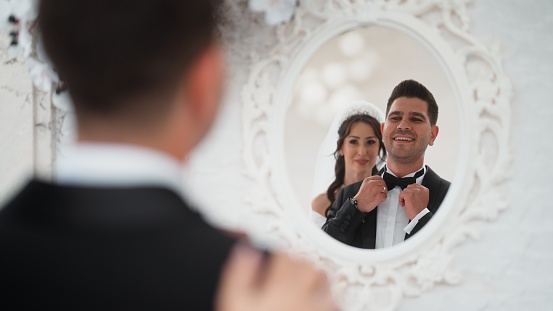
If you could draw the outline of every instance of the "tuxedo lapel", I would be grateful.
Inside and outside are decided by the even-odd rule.
[[[440,191],[440,187],[441,179],[430,167],[426,166],[426,173],[421,183],[421,185],[429,189],[429,202],[427,207],[430,212],[434,213],[438,209],[440,204],[443,199],[443,195]],[[405,241],[412,235],[407,233],[405,235]],[[442,200],[439,199],[442,198]]]
[[[429,189],[429,198],[428,209],[433,213],[438,209],[443,199],[444,194],[441,190],[441,179],[431,168],[426,165],[427,171],[421,184]]]

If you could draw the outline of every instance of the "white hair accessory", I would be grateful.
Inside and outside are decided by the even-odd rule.
[[[374,118],[380,123],[384,122],[384,115],[382,111],[373,104],[362,100],[358,100],[353,102],[349,105],[344,108],[339,115],[343,116],[338,122],[339,126],[348,118],[354,115],[368,115]]]

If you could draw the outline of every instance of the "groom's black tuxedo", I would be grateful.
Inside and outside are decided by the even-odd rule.
[[[357,210],[350,202],[349,198],[355,196],[361,187],[362,181],[348,186],[342,189],[333,203],[328,213],[327,220],[322,229],[336,239],[344,243],[355,247],[373,249],[375,249],[377,218],[377,211],[378,207],[368,213],[364,213]],[[441,178],[426,165],[427,170],[422,182],[422,185],[429,189],[429,199],[428,208],[430,212],[421,218],[410,234],[406,234],[405,240],[417,233],[433,216],[440,206],[450,186],[450,182]],[[382,175],[381,171],[378,175]]]
[[[235,241],[208,226],[197,214],[191,211],[179,195],[167,189],[154,187],[114,188],[93,188],[59,186],[32,180],[0,213],[0,310],[174,310],[212,310],[214,297],[221,269]]]

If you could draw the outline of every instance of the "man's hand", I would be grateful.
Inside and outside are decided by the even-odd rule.
[[[216,311],[298,311],[309,310],[332,311],[337,310],[331,295],[325,275],[321,272],[316,270],[307,262],[295,260],[282,253],[273,253],[268,262],[262,264],[262,257],[259,251],[243,246],[237,246],[225,266],[222,276],[216,302]]]
[[[377,205],[386,200],[387,196],[387,189],[386,184],[382,177],[378,176],[371,176],[364,179],[360,188],[358,192],[354,197],[357,201],[357,208],[361,211],[367,213],[373,210]]]
[[[418,214],[428,206],[429,200],[429,192],[428,188],[418,184],[411,184],[406,187],[399,195],[399,202],[401,206],[405,209],[407,217],[411,220]]]

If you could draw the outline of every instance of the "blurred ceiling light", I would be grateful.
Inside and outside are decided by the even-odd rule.
[[[363,99],[363,95],[361,91],[356,87],[350,84],[346,84],[339,89],[332,93],[330,97],[328,102],[330,110],[331,110],[335,113],[339,112],[343,106],[349,104],[354,100],[358,100]]]
[[[360,33],[355,31],[351,31],[341,36],[338,43],[338,47],[343,54],[347,56],[354,56],[362,52],[365,47],[365,39]]]
[[[343,65],[339,63],[335,62],[330,62],[323,66],[322,73],[322,79],[328,87],[337,87],[343,83],[346,79],[346,71]]]
[[[314,81],[307,84],[300,89],[300,97],[303,102],[309,103],[320,103],[326,100],[327,95],[327,91],[325,87],[319,82]]]
[[[375,49],[371,48],[368,48],[363,51],[362,58],[366,60],[368,62],[373,66],[375,66],[379,64],[382,60],[381,53],[377,52]]]
[[[372,75],[374,70],[371,63],[365,59],[356,59],[348,64],[348,73],[350,78],[355,81],[365,81],[369,79]]]
[[[330,125],[335,116],[336,112],[335,112],[327,106],[321,106],[320,109],[314,110],[316,111],[311,111],[312,116],[314,112],[314,114],[316,121],[321,125],[326,128]]]

